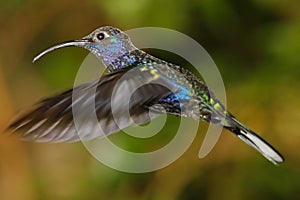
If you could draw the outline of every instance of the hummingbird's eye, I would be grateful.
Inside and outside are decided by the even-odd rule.
[[[100,34],[99,32],[96,36],[98,40],[103,40],[105,37],[105,35],[102,31]]]

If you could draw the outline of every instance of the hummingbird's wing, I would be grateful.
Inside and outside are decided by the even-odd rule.
[[[130,72],[121,72],[110,74],[99,79],[79,86],[53,97],[45,99],[40,102],[28,113],[17,118],[9,127],[14,132],[20,132],[22,139],[30,141],[45,142],[73,142],[81,140],[89,140],[114,133],[135,123],[138,124],[146,123],[160,114],[152,113],[151,119],[146,105],[152,102],[157,102],[160,98],[169,94],[170,90],[158,84],[152,84],[153,76],[149,71],[134,70]],[[131,118],[127,115],[130,114]]]

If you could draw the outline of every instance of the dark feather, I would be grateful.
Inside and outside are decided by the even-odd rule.
[[[276,165],[279,163],[283,162],[284,160],[283,156],[274,148],[267,142],[257,134],[253,131],[244,125],[242,124],[231,115],[229,113],[227,120],[227,125],[223,127],[229,130],[233,133],[240,139],[263,155],[264,157]]]
[[[121,72],[110,74],[99,79],[79,86],[56,96],[45,99],[40,102],[28,113],[20,117],[8,127],[10,129],[22,133],[22,139],[26,140],[42,142],[74,142],[81,139],[85,140],[89,140],[114,133],[135,123],[140,124],[150,121],[149,112],[146,105],[157,101],[161,98],[170,94],[170,90],[158,84],[152,83],[153,77],[149,71],[142,72],[138,69],[125,72]],[[134,92],[131,97],[128,96],[131,89],[137,88],[138,85],[143,85]],[[113,104],[115,111],[115,115],[112,114],[111,99],[116,102]],[[128,105],[124,102],[125,96],[130,100]],[[127,113],[131,114],[132,119],[125,116]],[[76,114],[76,124],[75,126],[73,114]],[[102,129],[97,129],[98,121]],[[79,129],[80,137],[77,132]],[[114,90],[115,92],[112,98]]]

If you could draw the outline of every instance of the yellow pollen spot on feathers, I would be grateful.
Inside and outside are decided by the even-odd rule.
[[[147,66],[145,66],[141,68],[140,69],[141,72],[146,71],[148,70]]]
[[[216,103],[214,106],[215,109],[218,110],[222,110],[222,109],[219,103]]]
[[[159,76],[156,69],[151,69],[150,72],[153,76],[153,78],[154,80],[159,78]]]

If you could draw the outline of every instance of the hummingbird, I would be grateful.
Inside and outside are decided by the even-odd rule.
[[[149,115],[149,111],[153,112],[155,117],[165,113],[182,117],[187,117],[215,124],[223,127],[231,132],[248,145],[252,147],[268,160],[276,165],[284,161],[283,156],[274,148],[256,133],[236,119],[215,96],[213,92],[193,73],[183,67],[168,62],[153,56],[135,47],[126,33],[117,28],[110,26],[102,26],[81,39],[64,42],[53,46],[43,51],[34,58],[33,63],[51,51],[65,47],[74,46],[86,49],[100,59],[106,68],[108,73],[95,80],[75,87],[58,95],[41,100],[28,112],[20,116],[10,124],[9,129],[13,132],[20,132],[23,140],[42,142],[75,142],[81,140],[90,140],[116,133],[125,128],[134,124],[144,124],[153,119]],[[78,114],[84,114],[80,124],[81,134],[79,138],[76,129],[72,109],[76,105]],[[128,88],[137,88],[133,93],[128,104],[122,100],[128,93]],[[96,122],[88,119],[91,113],[95,114],[97,118]],[[102,129],[102,133],[93,131],[99,123]],[[80,95],[76,100],[71,98],[75,92]],[[126,111],[130,113],[131,121],[124,115]],[[111,106],[112,98],[116,100]]]

